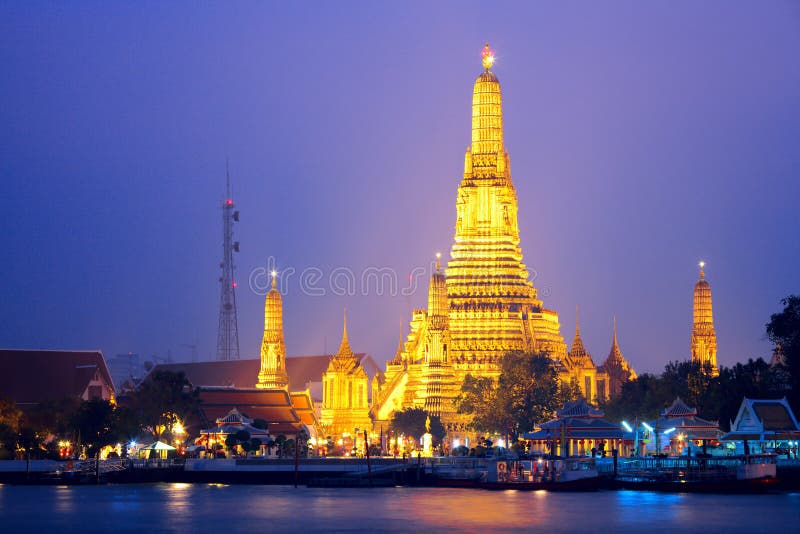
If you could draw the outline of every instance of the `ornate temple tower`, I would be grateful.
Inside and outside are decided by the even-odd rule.
[[[285,360],[286,354],[282,322],[282,297],[276,286],[276,279],[277,273],[272,271],[272,289],[266,294],[264,317],[264,331],[260,355],[262,359],[256,387],[260,389],[281,389],[288,390],[289,381],[285,366]]]
[[[351,348],[348,339],[346,317],[345,311],[342,340],[337,353],[332,356],[327,369],[323,376],[323,406],[321,412],[321,423],[329,434],[338,436],[345,432],[353,433],[355,429],[364,430],[372,430],[372,424],[369,414],[369,406],[367,394],[369,380],[367,375]]]
[[[590,354],[585,348],[580,334],[578,316],[578,309],[576,305],[576,312],[575,335],[571,348],[568,354],[568,365],[571,370],[571,379],[578,383],[584,396],[589,402],[593,402],[598,399],[604,400],[604,392],[601,392],[597,386],[598,376],[597,369]]]
[[[557,313],[544,309],[522,260],[517,214],[518,206],[516,193],[511,178],[509,157],[504,147],[502,101],[499,81],[491,69],[494,58],[487,44],[482,53],[483,71],[474,83],[472,103],[472,143],[466,152],[463,178],[457,192],[455,236],[447,269],[447,291],[450,307],[451,351],[457,371],[497,376],[497,359],[512,350],[544,350],[556,358],[566,357],[566,346],[560,332]]]
[[[717,364],[717,341],[713,322],[711,286],[705,278],[704,268],[705,262],[699,262],[699,278],[694,287],[693,304],[693,325],[691,343],[692,362],[711,365],[712,373],[716,376],[719,372]]]
[[[635,379],[637,376],[635,372],[629,365],[622,354],[617,341],[616,320],[614,317],[613,324],[613,337],[611,351],[600,369],[607,377],[607,390],[605,393],[609,399],[619,396],[623,383]]]
[[[431,277],[428,297],[427,326],[425,338],[423,374],[423,381],[425,385],[424,408],[429,415],[442,416],[446,419],[455,412],[453,401],[457,392],[453,390],[454,382],[454,374],[450,359],[449,351],[451,340],[449,325],[449,309],[447,293],[446,278],[441,269],[440,257],[437,253],[436,268]]]
[[[500,372],[499,359],[510,351],[542,351],[558,362],[561,380],[577,380],[592,399],[595,395],[597,373],[580,340],[573,359],[569,358],[556,313],[544,308],[523,261],[517,216],[518,202],[510,171],[510,160],[504,146],[502,96],[499,81],[491,69],[495,59],[487,44],[482,53],[483,70],[473,85],[471,144],[464,157],[464,172],[457,190],[454,240],[446,270],[442,274],[438,260],[430,284],[427,310],[414,310],[408,335],[394,359],[387,364],[385,379],[377,392],[373,389],[372,415],[376,422],[388,421],[394,411],[412,407],[421,408],[441,417],[451,438],[466,436],[467,417],[454,412],[454,401],[466,376],[497,378]]]

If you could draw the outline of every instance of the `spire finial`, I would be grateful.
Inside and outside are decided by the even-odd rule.
[[[488,71],[493,65],[495,60],[494,52],[490,48],[488,42],[486,42],[481,54],[483,67]]]
[[[271,274],[272,281],[271,282],[271,286],[274,290],[276,287],[276,280],[277,274],[278,274],[276,270],[272,270],[270,274]]]
[[[705,263],[704,261],[700,261],[699,264],[699,273],[700,279],[704,279],[705,277],[704,269],[705,265]]]
[[[576,318],[575,327],[576,337],[579,336],[579,308],[577,304],[576,305]]]
[[[436,258],[436,264],[435,262],[436,267],[436,271],[439,272],[441,269],[441,252],[436,252],[435,256]]]
[[[616,317],[614,313],[613,318],[613,345],[616,346],[618,345],[617,338],[617,337]]]
[[[401,317],[399,320],[399,336],[398,351],[402,351],[403,343],[403,321]]]
[[[343,342],[346,342],[348,338],[347,333],[347,322],[346,309],[346,305],[343,309]]]

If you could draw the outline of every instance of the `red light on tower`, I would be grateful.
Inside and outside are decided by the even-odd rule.
[[[232,199],[227,199],[226,201],[226,205],[230,205],[229,206],[233,204],[233,203]]]
[[[233,283],[232,281],[232,287],[234,287],[234,289],[237,285],[238,284],[234,281]]]

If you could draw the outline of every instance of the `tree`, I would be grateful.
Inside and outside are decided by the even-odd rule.
[[[251,452],[257,452],[259,451],[262,444],[262,443],[261,439],[257,438],[251,438],[249,442],[247,443],[249,444],[248,449]]]
[[[14,432],[18,432],[20,421],[22,417],[22,412],[16,405],[14,401],[4,398],[0,398],[0,424],[5,425]]]
[[[287,440],[286,436],[281,434],[274,440],[275,446],[277,448],[278,458],[282,458],[285,452],[285,444]]]
[[[191,385],[182,372],[176,373],[168,371],[158,370],[151,372],[131,397],[131,405],[137,416],[142,421],[142,426],[146,427],[160,440],[163,433],[170,433],[174,425],[180,421],[197,418],[199,402],[197,391],[192,390]]]
[[[117,415],[114,407],[110,402],[103,400],[92,400],[83,402],[73,418],[73,426],[80,437],[81,443],[87,447],[87,456],[94,456],[103,446],[117,442]]]
[[[446,431],[439,416],[431,416],[425,410],[418,408],[408,408],[402,411],[395,411],[389,426],[398,434],[402,434],[419,439],[426,431],[426,421],[430,416],[431,435],[437,440],[443,439],[446,434]]]
[[[498,432],[507,434],[514,438],[521,432],[529,431],[537,424],[551,419],[566,402],[577,399],[580,395],[580,390],[577,384],[563,382],[559,377],[555,362],[544,353],[529,353],[518,351],[505,354],[500,360],[500,376],[496,385],[491,379],[467,377],[462,387],[462,393],[457,402],[459,412],[473,416],[472,427],[477,431]]]
[[[784,355],[789,374],[790,386],[787,396],[795,411],[800,410],[800,295],[791,295],[781,300],[784,309],[780,312],[772,315],[766,326],[766,331],[770,340],[781,348]]]
[[[231,451],[233,451],[237,445],[238,445],[239,441],[236,434],[228,434],[225,439],[225,444],[227,448]]]

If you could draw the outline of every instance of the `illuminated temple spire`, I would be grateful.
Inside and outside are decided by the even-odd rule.
[[[717,359],[717,341],[713,322],[712,297],[710,285],[706,279],[704,270],[705,262],[700,261],[699,266],[699,278],[694,287],[693,302],[693,324],[691,344],[692,361],[704,365],[709,365],[713,375],[718,374]]]
[[[594,367],[594,366],[591,356],[587,350],[586,350],[580,335],[578,313],[578,306],[576,306],[575,336],[569,353],[569,357],[573,365],[581,367],[588,366]]]
[[[256,387],[262,389],[288,389],[289,382],[285,367],[285,358],[286,354],[282,320],[282,298],[276,283],[277,271],[272,271],[271,290],[266,294],[264,317],[265,317],[263,338],[260,355],[262,359]]]
[[[362,365],[350,346],[347,329],[346,308],[343,315],[343,326],[342,339],[337,353],[331,357],[327,369],[323,375],[323,405],[321,411],[321,424],[333,435],[340,435],[345,432],[352,432],[357,428],[362,430],[371,428],[371,422],[369,417],[368,390],[369,379]]]
[[[343,312],[343,328],[342,339],[338,351],[333,357],[335,367],[339,369],[348,369],[357,365],[358,365],[358,361],[349,343],[347,328],[347,324],[346,307]]]
[[[446,271],[447,294],[450,308],[450,324],[454,358],[465,364],[473,360],[484,362],[489,373],[494,372],[499,356],[514,350],[542,350],[559,357],[566,356],[566,346],[560,334],[557,314],[543,309],[522,259],[517,213],[518,202],[510,171],[509,157],[504,147],[502,96],[499,80],[491,69],[495,64],[494,55],[487,43],[481,54],[481,63],[484,69],[478,76],[473,87],[471,122],[471,146],[466,149],[463,179],[459,185],[456,204],[456,225],[454,241]]]
[[[449,327],[449,308],[447,295],[446,276],[442,271],[440,262],[441,254],[437,252],[436,257],[435,269],[431,276],[429,288],[427,316],[427,330],[424,337],[425,351],[423,365],[422,382],[424,386],[424,409],[430,415],[443,416],[447,417],[455,411],[454,400],[458,393],[453,378],[453,369],[449,361],[450,332]]]
[[[617,397],[621,392],[622,384],[628,381],[636,378],[636,374],[625,359],[619,347],[617,337],[616,318],[614,315],[613,322],[613,332],[612,345],[609,354],[600,369],[608,374],[609,380],[609,393],[610,397]]]

